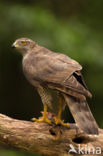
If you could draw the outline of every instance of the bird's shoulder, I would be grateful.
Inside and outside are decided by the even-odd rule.
[[[29,54],[27,54],[24,58],[25,61],[26,59],[26,62],[29,62],[33,64],[40,64],[38,63],[46,64],[46,63],[52,67],[56,66],[59,67],[59,66],[61,67],[65,66],[63,67],[69,67],[76,68],[76,70],[81,70],[82,68],[82,66],[76,61],[72,59],[68,56],[64,54],[58,52],[54,52],[48,49],[43,47],[39,47],[39,48],[35,50],[34,48]]]

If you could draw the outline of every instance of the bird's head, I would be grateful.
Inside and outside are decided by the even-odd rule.
[[[12,45],[12,48],[14,48],[18,50],[20,53],[21,51],[22,56],[23,55],[29,52],[29,50],[30,50],[36,46],[36,43],[30,39],[26,38],[19,38],[21,39],[17,39]]]

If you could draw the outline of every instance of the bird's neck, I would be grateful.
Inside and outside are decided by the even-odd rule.
[[[27,49],[21,49],[20,51],[22,55],[23,56],[24,56],[33,52],[34,53],[38,52],[41,48],[42,47],[38,45],[34,45],[36,46],[33,46]]]

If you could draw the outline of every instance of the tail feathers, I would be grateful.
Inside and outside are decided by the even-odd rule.
[[[64,95],[65,100],[73,116],[75,121],[81,130],[83,130],[85,133],[93,135],[98,135],[99,131],[98,133],[98,126],[91,112],[87,102],[86,100],[82,101],[81,101],[76,98],[66,95]]]

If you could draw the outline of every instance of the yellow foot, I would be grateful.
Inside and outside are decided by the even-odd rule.
[[[51,121],[46,118],[42,117],[38,118],[40,119],[34,118],[32,118],[32,121],[37,122],[45,122],[49,124],[52,124]]]
[[[55,120],[56,125],[63,125],[61,126],[69,127],[69,124],[65,123],[60,119],[57,117],[52,118]]]

